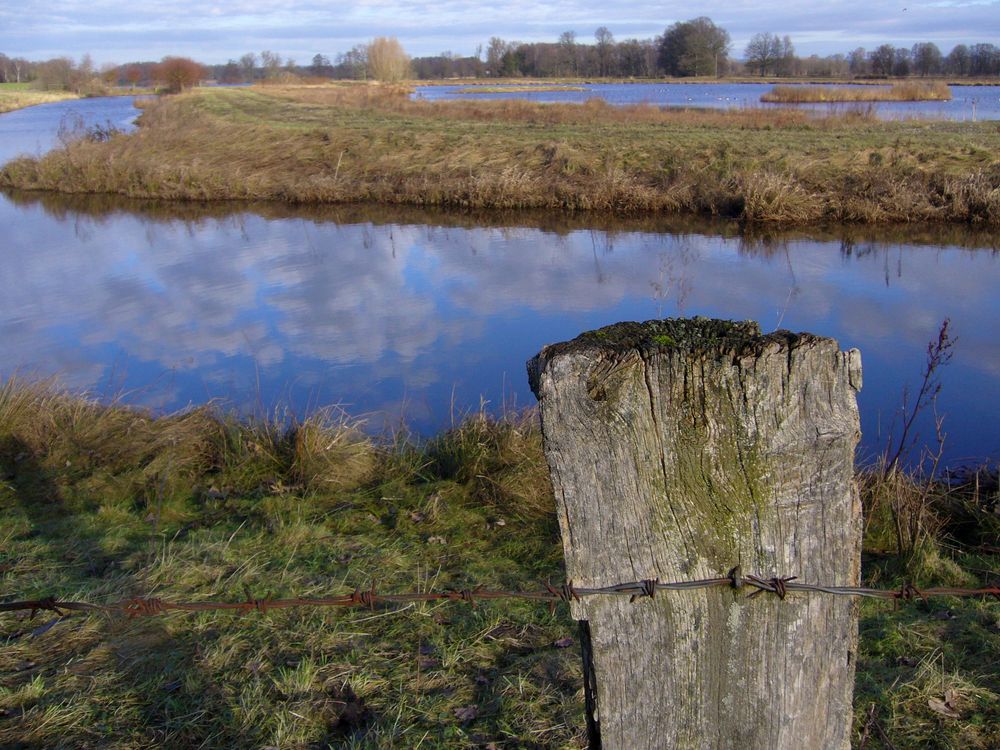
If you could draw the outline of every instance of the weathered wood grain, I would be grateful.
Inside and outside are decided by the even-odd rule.
[[[684,580],[723,576],[734,566],[762,576],[798,576],[802,581],[857,585],[860,571],[860,508],[853,470],[854,449],[860,434],[855,394],[862,381],[858,351],[841,352],[833,339],[781,331],[762,337],[756,324],[694,319],[618,324],[545,349],[528,364],[532,387],[540,402],[545,450],[556,492],[568,577],[580,586],[600,586],[641,579]],[[585,660],[592,743],[607,748],[721,748],[758,749],[849,748],[857,628],[855,604],[848,598],[792,593],[785,601],[718,588],[664,593],[632,603],[621,597],[590,597],[571,605],[590,641]]]

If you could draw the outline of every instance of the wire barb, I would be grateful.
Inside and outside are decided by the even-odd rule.
[[[752,599],[765,592],[775,593],[782,602],[787,594],[787,583],[796,580],[798,576],[784,577],[773,577],[769,579],[763,579],[753,575],[749,575],[746,580],[757,587],[757,590],[750,594],[748,598]]]
[[[361,605],[373,610],[379,598],[376,592],[376,587],[373,580],[368,591],[362,591],[356,588],[350,598],[350,605]]]
[[[634,602],[638,599],[645,597],[654,598],[659,584],[660,583],[658,578],[646,579],[638,582],[639,592],[631,595],[630,599],[630,603]]]
[[[764,593],[773,593],[782,601],[791,592],[885,599],[898,603],[919,599],[925,602],[932,596],[976,596],[1000,598],[1000,587],[995,585],[974,589],[944,587],[919,589],[908,581],[898,589],[883,589],[849,586],[799,583],[796,576],[777,576],[766,578],[750,574],[744,575],[737,564],[724,577],[670,582],[652,578],[595,588],[577,588],[571,579],[558,586],[544,581],[542,590],[530,591],[487,590],[482,586],[455,591],[402,593],[378,595],[374,580],[366,591],[356,587],[352,593],[323,598],[297,599],[275,599],[272,592],[263,598],[256,597],[244,586],[245,599],[237,602],[170,602],[154,597],[135,597],[109,604],[63,601],[51,596],[31,600],[0,602],[0,612],[27,611],[32,618],[40,611],[51,611],[61,616],[74,612],[116,614],[132,619],[162,615],[172,610],[192,612],[217,611],[234,611],[238,614],[257,612],[263,614],[272,609],[295,607],[365,607],[373,610],[379,602],[398,604],[420,601],[426,602],[441,601],[464,602],[475,608],[480,600],[517,599],[545,602],[553,613],[557,604],[579,601],[584,597],[607,596],[627,596],[632,603],[642,598],[654,598],[658,591],[685,591],[723,587],[738,591],[749,587],[754,589],[747,598],[752,599]]]
[[[140,617],[147,617],[161,615],[164,611],[164,604],[161,599],[155,598],[144,598],[136,597],[124,603],[120,610],[130,619],[134,619]]]
[[[899,591],[895,593],[895,597],[897,600],[901,599],[905,601],[911,601],[918,597],[925,603],[927,603],[927,596],[920,590],[910,582],[905,582],[901,587]]]

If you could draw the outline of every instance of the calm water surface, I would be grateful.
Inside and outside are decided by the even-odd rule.
[[[938,411],[945,419],[948,462],[1000,456],[1000,259],[992,237],[955,232],[891,234],[844,230],[754,240],[739,236],[730,225],[643,220],[626,223],[555,215],[479,216],[377,208],[290,209],[286,207],[134,203],[104,198],[0,193],[0,224],[4,229],[0,275],[0,378],[17,371],[40,376],[57,375],[65,384],[168,410],[217,398],[248,411],[285,403],[300,413],[337,402],[353,415],[370,414],[373,426],[402,419],[425,434],[448,425],[454,413],[476,408],[483,398],[493,407],[532,404],[523,364],[543,346],[613,322],[684,314],[758,320],[766,331],[781,327],[829,335],[863,352],[865,383],[860,397],[866,456],[878,450],[896,413],[904,386],[917,387],[927,343],[947,316],[958,339],[954,360],[943,373]],[[0,143],[9,157],[19,119],[0,115]],[[100,110],[97,121],[129,122],[121,101]],[[26,137],[46,147],[40,107]],[[47,110],[53,129],[62,115],[58,106]]]
[[[859,104],[842,104],[777,105],[760,103],[760,96],[773,88],[773,84],[734,84],[635,83],[631,84],[582,84],[582,91],[533,91],[529,84],[516,93],[460,93],[476,87],[464,85],[417,87],[413,96],[429,100],[450,99],[506,99],[517,98],[550,103],[579,103],[593,97],[603,98],[611,104],[620,105],[648,103],[659,106],[729,108],[796,106],[824,113],[846,112]],[[882,102],[871,105],[877,115],[886,118],[918,117],[957,120],[972,120],[974,113],[977,120],[1000,119],[1000,86],[951,86],[953,100],[946,102]],[[863,102],[860,107],[867,109],[869,105]]]

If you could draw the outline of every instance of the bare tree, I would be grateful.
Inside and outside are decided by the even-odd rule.
[[[599,75],[603,77],[609,75],[609,71],[611,59],[614,49],[614,37],[607,27],[601,26],[595,32],[596,50],[598,62]]]
[[[205,77],[206,71],[202,65],[188,58],[167,56],[154,68],[153,77],[165,86],[168,91],[177,93],[194,86]]]
[[[932,42],[926,42],[913,45],[911,55],[914,69],[922,76],[932,75],[940,73],[942,69],[943,57],[937,45]]]
[[[257,62],[257,57],[252,51],[242,55],[239,61],[242,73],[243,80],[248,83],[254,81]]]
[[[282,62],[280,54],[267,50],[263,50],[260,55],[261,65],[264,70],[265,78],[272,79],[279,77]]]
[[[139,65],[133,64],[126,67],[124,74],[125,79],[128,81],[133,90],[139,82],[143,79],[143,70]]]
[[[776,34],[768,33],[758,33],[752,36],[744,52],[745,62],[749,67],[758,69],[761,76],[767,75],[768,70],[776,66],[781,56],[782,48],[781,41]]]
[[[576,36],[575,32],[570,30],[562,33],[559,38],[558,43],[563,66],[568,74],[575,75],[578,70]]]
[[[896,55],[896,51],[891,44],[883,44],[870,53],[870,60],[872,71],[877,74],[888,76],[892,74],[895,62]]]
[[[858,47],[849,53],[848,58],[849,70],[852,75],[861,75],[867,72],[868,68],[868,56],[866,50],[862,47]]]
[[[790,36],[786,35],[782,37],[780,55],[776,71],[777,74],[783,76],[789,76],[794,75],[798,60],[795,53],[795,49]]]
[[[947,68],[949,73],[960,75],[968,75],[970,67],[970,52],[968,46],[964,44],[959,44],[953,48],[947,57]]]
[[[486,53],[486,60],[489,76],[497,77],[503,74],[504,70],[504,59],[512,49],[513,45],[498,37],[492,37],[489,41]]]
[[[377,37],[368,45],[367,54],[368,68],[372,77],[383,82],[397,82],[408,77],[410,69],[410,59],[396,37]]]

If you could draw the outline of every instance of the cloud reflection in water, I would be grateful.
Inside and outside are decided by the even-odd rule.
[[[916,384],[927,342],[947,315],[960,342],[946,375],[942,407],[948,409],[949,457],[1000,455],[1000,342],[994,321],[1000,318],[1000,264],[994,252],[941,245],[841,239],[752,241],[720,233],[664,233],[637,227],[608,231],[569,226],[555,231],[528,226],[464,226],[468,221],[430,214],[419,224],[411,210],[394,223],[381,218],[328,221],[321,214],[269,216],[252,213],[172,219],[135,212],[43,208],[35,199],[0,200],[0,223],[9,228],[0,286],[0,372],[58,373],[68,385],[93,389],[140,388],[134,399],[169,409],[218,397],[240,406],[288,401],[299,410],[332,402],[345,404],[353,414],[376,412],[428,432],[447,424],[453,407],[475,408],[481,398],[531,403],[522,364],[542,346],[618,320],[697,314],[759,321],[766,331],[779,326],[829,335],[863,350],[866,376],[862,402],[866,449],[873,451],[896,406],[905,379]]]

